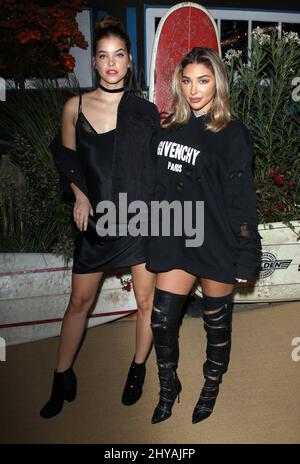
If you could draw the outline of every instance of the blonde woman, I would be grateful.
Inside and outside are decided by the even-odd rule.
[[[176,372],[178,361],[178,328],[183,304],[195,281],[200,282],[203,293],[204,312],[203,317],[207,340],[207,358],[203,366],[205,382],[192,415],[192,422],[196,423],[206,418],[212,413],[222,378],[228,367],[231,347],[232,296],[235,282],[245,282],[255,279],[260,262],[260,239],[257,230],[256,196],[252,173],[252,141],[248,130],[241,121],[231,117],[227,76],[221,60],[216,52],[207,48],[195,48],[186,55],[175,70],[173,85],[174,99],[174,112],[165,123],[156,142],[157,174],[156,200],[176,201],[183,207],[187,201],[193,206],[186,217],[196,225],[195,231],[199,236],[202,228],[202,240],[191,244],[191,235],[186,233],[187,224],[183,222],[183,233],[178,235],[171,223],[170,236],[151,237],[149,255],[145,268],[157,274],[151,325],[154,338],[160,384],[160,398],[151,422],[158,423],[170,417],[173,405],[182,388]]]

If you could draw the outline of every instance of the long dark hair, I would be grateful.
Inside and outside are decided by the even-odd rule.
[[[101,39],[111,37],[111,36],[120,38],[124,43],[128,56],[131,52],[131,44],[129,36],[121,21],[115,17],[107,15],[103,17],[96,23],[95,28],[94,34],[93,53],[95,57],[98,43]],[[125,85],[129,87],[131,86],[134,71],[132,62],[130,59],[129,68],[127,74],[125,77]],[[97,71],[97,78],[99,78]]]

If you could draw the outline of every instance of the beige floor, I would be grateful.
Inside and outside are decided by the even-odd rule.
[[[233,346],[230,368],[223,381],[214,413],[208,420],[196,425],[191,425],[191,414],[202,384],[202,364],[204,360],[205,338],[201,318],[185,318],[181,329],[180,344],[181,351],[179,373],[183,386],[180,404],[174,404],[172,417],[164,423],[151,425],[151,417],[158,398],[158,388],[154,352],[149,359],[144,392],[140,401],[129,408],[120,403],[121,394],[133,352],[135,321],[119,321],[89,329],[80,354],[75,365],[78,381],[78,398],[74,403],[66,404],[62,414],[50,420],[44,420],[39,417],[39,409],[48,397],[56,355],[57,338],[11,347],[7,349],[7,361],[0,363],[1,380],[0,391],[1,410],[0,443],[84,443],[131,444],[144,443],[148,444],[237,443],[300,443],[300,363],[292,360],[292,339],[300,336],[300,302],[296,302],[234,313]]]

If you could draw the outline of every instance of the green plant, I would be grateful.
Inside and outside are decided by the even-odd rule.
[[[0,246],[2,252],[53,252],[57,254],[62,254],[67,258],[72,255],[73,243],[73,230],[71,218],[72,210],[72,202],[66,202],[62,195],[59,174],[55,166],[49,147],[50,143],[59,129],[61,115],[66,94],[75,94],[77,83],[73,80],[68,81],[68,88],[63,90],[59,87],[58,81],[45,78],[39,82],[39,89],[9,91],[6,102],[0,104],[1,129],[14,144],[14,149],[9,151],[12,164],[21,170],[24,181],[16,185],[13,179],[14,175],[2,176],[2,192],[0,196]]]
[[[264,33],[262,29],[258,28],[253,31],[253,44],[250,65],[243,63],[240,51],[230,50],[225,56],[224,60],[229,76],[233,114],[241,119],[249,129],[254,141],[255,163],[255,173],[258,201],[258,209],[260,221],[264,223],[282,221],[287,223],[300,218],[300,105],[294,95],[297,82],[294,78],[300,76],[300,39],[295,32],[283,33],[281,38],[278,38],[278,28],[274,29],[270,35]]]

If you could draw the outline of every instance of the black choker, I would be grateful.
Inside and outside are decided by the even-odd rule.
[[[98,87],[104,91],[110,93],[115,93],[122,92],[128,89],[126,88],[128,87],[124,87],[113,89],[109,89],[105,87],[100,83],[98,83]]]

